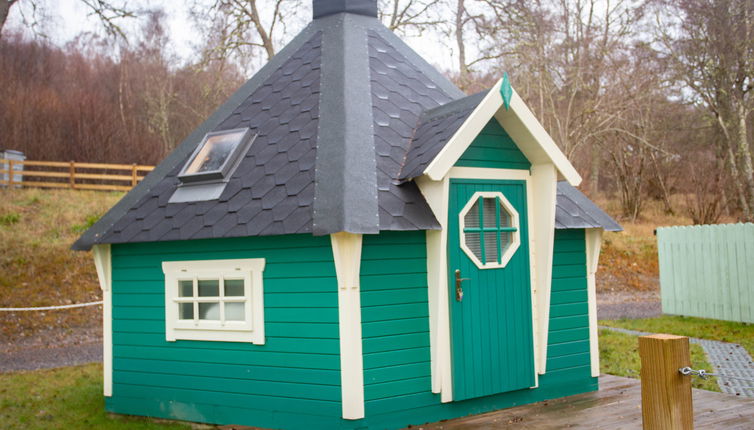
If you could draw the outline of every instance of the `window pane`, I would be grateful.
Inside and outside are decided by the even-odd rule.
[[[223,165],[246,132],[240,131],[238,132],[212,136],[208,138],[196,156],[190,163],[185,173],[189,174],[213,171],[218,171]]]
[[[465,228],[479,228],[479,205],[477,200],[468,211],[464,216],[464,220]]]
[[[226,320],[231,321],[245,321],[245,303],[225,303],[225,316]]]
[[[501,252],[503,252],[511,245],[512,239],[512,233],[510,232],[501,232],[500,241],[501,239]]]
[[[180,303],[178,304],[179,308],[179,319],[188,320],[192,320],[194,316],[193,307],[193,303]]]
[[[212,280],[198,280],[198,295],[201,297],[219,297],[219,279],[214,279]]]
[[[204,320],[220,320],[220,302],[214,302],[212,303],[199,303],[199,319]]]
[[[497,232],[484,232],[485,246],[486,263],[494,263],[498,262],[497,243],[497,239],[498,235]]]
[[[225,289],[224,293],[226,297],[233,297],[244,296],[244,279],[224,279],[224,289]]]
[[[511,227],[511,217],[510,215],[504,207],[501,204],[499,208],[500,212],[500,226],[503,227]]]
[[[500,205],[497,198],[484,198],[483,203],[484,227],[490,227],[494,228],[497,226],[496,213]]]
[[[480,246],[481,246],[480,239],[480,233],[465,233],[465,243],[466,245],[472,253],[474,255],[480,260],[482,260],[482,256]]]
[[[193,295],[193,281],[191,280],[183,280],[179,281],[179,296],[182,297],[192,297]]]

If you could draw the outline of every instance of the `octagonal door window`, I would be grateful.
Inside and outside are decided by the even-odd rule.
[[[499,268],[504,267],[516,251],[520,244],[519,223],[519,214],[501,192],[476,192],[460,212],[460,220],[461,247],[468,256],[480,269]]]

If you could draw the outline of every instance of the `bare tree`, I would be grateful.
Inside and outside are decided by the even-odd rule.
[[[661,2],[662,7],[670,7],[670,14],[657,13],[659,40],[662,50],[673,62],[677,76],[684,86],[692,91],[695,99],[713,115],[722,135],[720,156],[725,159],[745,221],[754,219],[754,171],[750,141],[749,123],[754,109],[754,42],[754,2],[747,0],[684,0],[676,2]]]
[[[199,26],[205,27],[208,35],[218,31],[221,36],[215,45],[210,47],[205,51],[204,56],[211,59],[224,58],[234,55],[239,58],[247,58],[257,50],[262,50],[267,61],[275,55],[278,46],[289,33],[289,26],[297,28],[302,24],[297,18],[298,14],[302,8],[302,0],[213,0],[207,7],[203,1],[195,1],[193,9],[195,20]],[[207,17],[211,26],[206,26]]]
[[[440,0],[380,0],[379,5],[379,19],[391,30],[405,34],[412,33],[420,35],[430,27],[440,25],[443,21],[439,15]]]
[[[136,16],[136,12],[125,5],[108,0],[78,0],[90,10],[90,13],[98,18],[106,32],[110,35],[119,37],[125,39],[125,34],[119,24],[119,21],[123,18],[132,18]],[[37,12],[41,7],[40,0],[0,0],[0,37],[2,37],[2,30],[13,6],[27,3],[31,6],[32,12],[27,25],[33,29],[37,26]]]

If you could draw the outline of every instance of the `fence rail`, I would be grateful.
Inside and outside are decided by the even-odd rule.
[[[662,308],[664,313],[717,319],[750,323],[754,323],[754,223],[738,224],[672,227],[657,228]]]
[[[132,164],[109,164],[103,163],[63,162],[16,160],[0,160],[0,186],[19,187],[67,188],[85,190],[127,191],[143,180],[147,173],[153,170],[155,166]]]

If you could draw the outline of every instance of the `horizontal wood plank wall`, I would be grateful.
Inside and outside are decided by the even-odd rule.
[[[487,124],[479,135],[466,150],[459,160],[455,164],[455,166],[466,167],[498,168],[513,169],[529,169],[531,164],[494,117]]]
[[[754,323],[754,223],[737,224],[669,227],[657,228],[662,308],[664,313],[742,322]]]
[[[363,317],[380,308],[388,321],[363,321],[365,369],[366,419],[354,423],[356,428],[395,429],[432,422],[596,390],[597,378],[591,377],[589,346],[585,242],[584,230],[557,230],[555,238],[554,277],[549,346],[548,373],[539,377],[539,387],[461,401],[441,403],[439,395],[432,394],[429,379],[423,380],[429,371],[429,352],[423,345],[428,345],[428,335],[421,334],[428,326],[426,319],[412,317],[420,314],[417,307],[413,312],[406,309],[416,299],[426,300],[426,295],[415,290],[414,285],[426,285],[422,267],[417,263],[425,257],[424,245],[415,246],[425,238],[412,232],[382,234],[378,237],[364,235],[364,260],[362,264],[362,295]],[[380,389],[392,383],[390,397],[383,397],[386,393]],[[382,349],[406,348],[398,352],[382,352]],[[389,331],[373,331],[376,326],[389,327]],[[378,294],[389,300],[389,304],[376,298]],[[401,272],[394,275],[389,274],[393,267]],[[424,392],[413,392],[423,386]],[[377,362],[374,357],[387,360]]]
[[[365,235],[362,253],[361,280],[362,326],[365,386],[365,410],[367,419],[375,415],[439,403],[439,397],[431,393],[427,275],[425,231],[408,232],[384,232],[379,235]]]
[[[329,237],[293,236],[204,240],[181,242],[113,245],[113,322],[114,390],[112,398],[107,399],[107,409],[119,413],[148,415],[192,421],[244,424],[272,428],[335,428],[341,424],[337,284]],[[170,342],[165,341],[164,278],[161,267],[162,261],[218,259],[230,258],[265,258],[264,284],[266,345],[232,342],[180,341]]]
[[[547,382],[556,380],[564,383],[573,380],[591,381],[587,284],[585,238],[585,230],[556,230],[554,245],[552,285],[546,373],[542,378]]]

